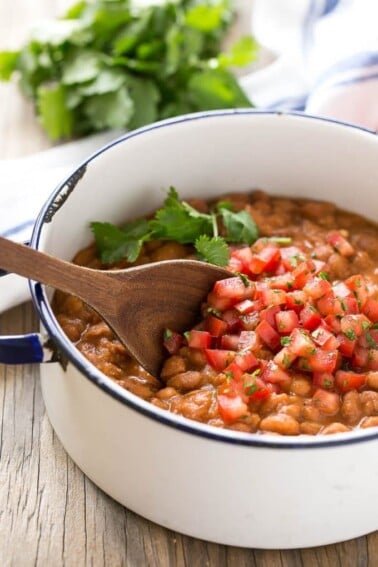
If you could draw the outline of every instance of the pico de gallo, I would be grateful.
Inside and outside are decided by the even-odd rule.
[[[197,325],[183,334],[167,328],[163,339],[167,355],[159,380],[151,376],[134,361],[103,321],[78,299],[58,292],[53,303],[60,324],[79,350],[103,372],[125,388],[161,408],[210,425],[251,433],[291,435],[331,434],[378,426],[378,232],[375,224],[359,216],[339,209],[330,203],[273,197],[256,190],[254,193],[224,196],[219,200],[231,202],[235,211],[248,211],[258,228],[259,236],[252,244],[229,243],[228,278],[216,282],[202,306]],[[171,258],[193,258],[193,246],[176,242],[152,241],[144,243],[136,264]],[[93,246],[80,252],[75,259],[77,263],[106,269]],[[205,214],[213,204],[196,198],[190,205]],[[131,264],[120,260],[111,267],[123,267]]]

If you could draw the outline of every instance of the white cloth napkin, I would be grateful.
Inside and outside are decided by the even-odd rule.
[[[312,114],[353,123],[377,131],[378,127],[378,0],[255,0],[252,4],[252,22],[248,22],[251,4],[246,0],[241,0],[237,3],[242,13],[236,26],[241,30],[251,29],[263,48],[263,58],[274,62],[239,79],[240,83],[258,108],[302,111]],[[26,158],[0,161],[0,235],[20,241],[29,239],[34,220],[42,205],[56,185],[63,179],[86,157],[117,136],[120,132],[108,132],[76,142],[69,143]],[[0,312],[28,299],[29,291],[24,279],[12,275],[0,278]]]

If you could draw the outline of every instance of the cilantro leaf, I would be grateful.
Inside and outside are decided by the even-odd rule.
[[[221,108],[249,107],[253,106],[239,85],[236,78],[229,71],[222,69],[210,69],[193,73],[188,83],[189,96],[196,108],[207,110],[213,110]]]
[[[111,128],[122,128],[126,126],[133,113],[134,108],[132,100],[129,95],[126,87],[123,87],[117,91],[94,96],[88,99],[85,104],[85,113],[90,120],[95,130],[99,130]]]
[[[148,239],[148,222],[142,219],[141,221],[135,221],[127,224],[121,229],[110,223],[104,222],[91,222],[91,228],[96,240],[96,245],[99,252],[101,261],[107,264],[112,264],[126,257],[129,262],[134,262],[138,257],[144,241]]]
[[[73,129],[73,114],[66,104],[66,93],[62,84],[52,84],[39,87],[38,92],[38,106],[41,123],[52,140],[57,140],[63,137],[67,137],[71,136]]]
[[[238,212],[234,212],[223,206],[218,206],[218,210],[222,218],[225,227],[227,231],[227,241],[234,242],[243,242],[249,244],[251,244],[257,240],[258,236],[258,229],[252,217],[247,211],[243,210]]]
[[[16,68],[17,63],[20,53],[17,51],[2,51],[0,54],[0,81],[8,81],[11,77]]]
[[[157,211],[154,219],[150,222],[150,226],[155,238],[160,239],[176,240],[176,241],[184,244],[193,242],[202,235],[212,235],[213,224],[211,215],[205,215],[200,213],[185,203],[179,201],[177,193],[173,188],[171,188],[162,208]]]
[[[78,50],[73,52],[70,58],[65,60],[62,78],[63,84],[68,85],[79,83],[83,83],[95,79],[100,71],[101,63],[101,58],[96,52],[89,50],[78,51]]]
[[[215,237],[211,238],[206,235],[202,235],[194,241],[194,245],[201,258],[209,263],[224,267],[227,266],[229,258],[229,250],[227,245],[225,241],[222,237]]]
[[[223,40],[233,19],[232,1],[228,0],[166,0],[145,5],[127,0],[78,0],[63,17],[43,24],[33,31],[25,45],[18,51],[0,51],[0,80],[8,80],[17,74],[20,88],[26,96],[32,99],[41,124],[52,139],[77,137],[108,128],[135,128],[159,119],[200,110],[252,106],[234,75],[227,68],[247,63],[255,56],[256,44],[251,38],[242,38],[226,53],[220,53]],[[60,97],[57,115],[46,120],[45,96],[52,95],[55,85],[63,85],[64,89],[57,90],[56,98]]]
[[[219,66],[222,68],[226,67],[235,66],[241,67],[249,64],[256,59],[258,50],[258,45],[255,39],[249,36],[244,36],[234,43],[231,47],[229,53],[221,53],[217,58]]]

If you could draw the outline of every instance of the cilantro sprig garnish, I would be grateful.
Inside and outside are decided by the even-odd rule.
[[[0,51],[0,80],[7,81],[16,76],[23,93],[32,100],[42,126],[52,140],[82,136],[92,132],[111,128],[132,129],[158,120],[194,111],[253,106],[231,69],[249,64],[257,58],[257,44],[251,36],[239,38],[227,53],[221,51],[222,42],[233,19],[232,0],[168,0],[145,6],[136,4],[133,0],[78,0],[62,18],[47,22],[34,30],[26,44],[18,51]]]
[[[138,257],[144,242],[152,240],[171,240],[184,244],[192,244],[196,250],[200,259],[219,266],[227,266],[229,258],[228,242],[252,244],[258,237],[258,229],[252,217],[245,211],[233,212],[231,202],[221,202],[210,213],[202,213],[198,211],[185,201],[180,201],[177,191],[171,186],[163,205],[150,220],[142,219],[128,223],[121,227],[105,222],[91,222],[91,228],[95,237],[97,249],[101,260],[104,264],[112,264],[124,258],[129,262],[134,262]],[[223,224],[225,234],[220,237],[218,226],[220,219]]]

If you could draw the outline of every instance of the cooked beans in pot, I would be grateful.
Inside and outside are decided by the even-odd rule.
[[[378,426],[378,233],[376,225],[359,216],[339,209],[331,203],[268,196],[260,190],[249,194],[233,194],[221,197],[232,204],[234,211],[245,210],[252,216],[259,229],[259,239],[249,247],[241,244],[230,245],[230,278],[217,283],[202,307],[197,326],[179,337],[173,329],[167,330],[164,341],[167,348],[167,356],[159,379],[150,375],[131,359],[123,346],[97,314],[76,298],[59,292],[54,297],[54,310],[63,330],[80,351],[101,371],[127,390],[161,408],[210,425],[241,431],[287,435],[304,435],[330,434]],[[144,244],[135,265],[173,258],[194,258],[193,246],[169,241],[151,241]],[[110,268],[100,263],[94,245],[77,253],[74,261],[81,265],[104,269]],[[190,204],[205,214],[214,203],[196,199]],[[109,267],[120,268],[130,266],[125,259]]]

